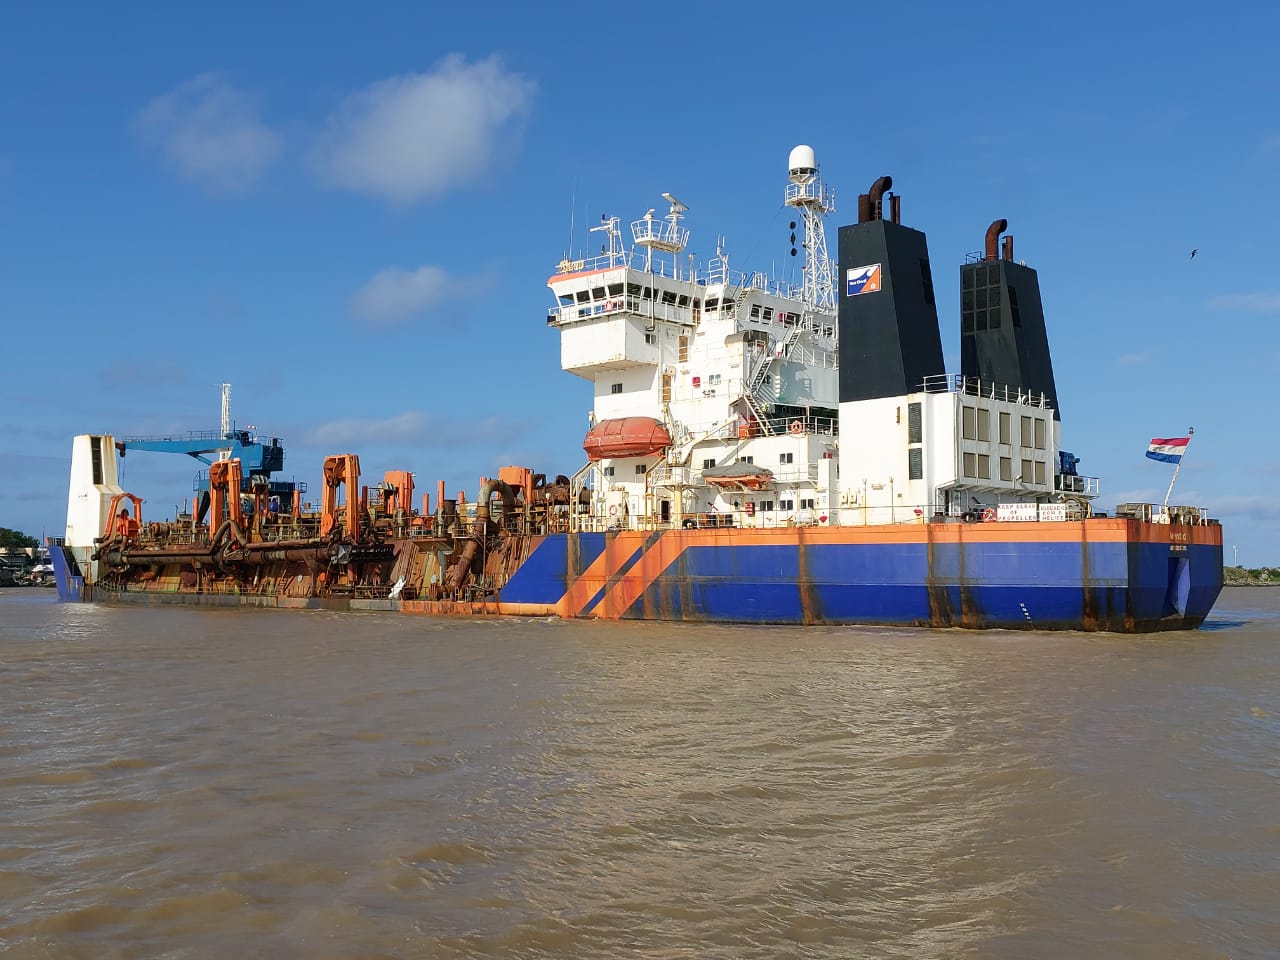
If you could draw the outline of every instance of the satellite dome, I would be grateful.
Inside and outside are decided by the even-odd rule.
[[[789,157],[788,166],[789,172],[793,174],[801,171],[810,172],[817,168],[815,153],[812,147],[807,145],[798,145],[791,150]]]

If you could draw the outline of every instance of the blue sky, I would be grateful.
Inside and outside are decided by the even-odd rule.
[[[704,263],[723,233],[736,267],[766,270],[789,261],[783,195],[789,149],[811,143],[838,203],[827,233],[856,217],[856,198],[880,174],[892,174],[907,224],[927,231],[949,368],[958,370],[958,267],[994,218],[1007,217],[1019,257],[1039,270],[1064,421],[1064,443],[1102,483],[1101,504],[1163,498],[1171,469],[1143,458],[1148,439],[1196,430],[1173,500],[1209,506],[1247,566],[1280,563],[1280,499],[1276,499],[1280,292],[1277,255],[1280,78],[1273,52],[1280,14],[1264,5],[1098,4],[990,6],[921,2],[874,14],[862,6],[525,4],[136,5],[29,5],[0,14],[0,313],[10,365],[0,389],[0,524],[38,535],[61,532],[72,434],[146,434],[217,428],[219,382],[232,382],[235,420],[286,440],[286,473],[315,483],[323,456],[353,450],[375,482],[387,468],[415,470],[420,488],[468,489],[507,462],[563,474],[580,467],[590,386],[559,369],[558,337],[545,326],[548,274],[567,249],[596,249],[584,230],[606,212],[631,221],[670,191],[690,206],[691,250]],[[159,517],[190,495],[195,461],[141,452],[127,459],[124,482]]]

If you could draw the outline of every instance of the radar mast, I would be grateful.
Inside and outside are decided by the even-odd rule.
[[[822,181],[813,148],[807,145],[798,145],[791,151],[788,163],[790,181],[786,187],[785,204],[799,209],[803,222],[804,252],[802,300],[815,311],[835,312],[834,277],[833,265],[828,256],[824,222],[825,214],[835,211],[834,194]]]

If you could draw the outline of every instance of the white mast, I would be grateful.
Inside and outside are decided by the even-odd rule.
[[[1194,427],[1189,427],[1188,432],[1188,441],[1183,450],[1182,456],[1180,456],[1175,468],[1171,481],[1164,500],[1164,506],[1167,508],[1180,468],[1182,460],[1185,458],[1186,453],[1189,448],[1190,441],[1194,434]]]
[[[220,421],[221,437],[225,439],[230,435],[232,427],[230,402],[231,388],[230,383],[221,383],[221,417]],[[229,455],[229,451],[223,450],[219,459],[226,459]]]
[[[668,192],[661,195],[670,205],[669,214],[661,220],[655,218],[655,208],[650,208],[643,218],[631,224],[633,238],[636,244],[646,248],[644,272],[652,272],[652,258],[654,249],[674,254],[680,253],[687,246],[689,230],[680,226],[681,217],[689,208]],[[673,277],[679,278],[678,262],[673,255]]]
[[[824,222],[825,215],[835,210],[834,193],[822,182],[813,147],[800,144],[791,151],[788,163],[790,184],[786,187],[785,204],[799,209],[802,217],[805,255],[802,300],[814,310],[834,312],[835,305],[833,264],[828,257]]]

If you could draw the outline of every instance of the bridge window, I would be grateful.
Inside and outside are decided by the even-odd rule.
[[[1007,482],[1012,482],[1012,460],[1008,457],[999,457],[1000,480]]]
[[[967,405],[962,407],[962,439],[973,440],[977,438],[976,433],[976,413],[975,408]]]
[[[977,440],[982,441],[989,442],[990,438],[990,411],[986,409],[980,408],[977,411]]]
[[[979,479],[990,479],[990,456],[983,454],[977,456],[977,474]]]
[[[963,455],[963,476],[967,478],[976,478],[976,454],[966,451]]]
[[[1021,416],[1020,445],[1025,448],[1029,448],[1033,446],[1032,422],[1032,418],[1028,416]]]
[[[1043,451],[1046,447],[1046,424],[1045,420],[1037,418],[1035,421],[1035,448]]]
[[[1001,412],[999,415],[999,442],[1002,444],[1011,444],[1011,417],[1009,413]]]
[[[601,300],[605,298],[605,287],[595,287],[597,288],[592,288],[591,293],[592,298],[596,300]]]
[[[1023,459],[1021,462],[1021,474],[1018,479],[1024,483],[1031,484],[1033,477],[1033,468],[1031,459]]]
[[[618,297],[622,295],[624,287],[622,283],[609,284],[608,290],[611,297]]]
[[[672,291],[666,291],[662,291],[661,302],[668,305],[675,305],[677,299],[676,294]]]
[[[1036,461],[1034,465],[1035,479],[1036,484],[1043,485],[1046,483],[1046,466],[1044,462],[1040,461]]]
[[[575,295],[577,303],[581,304],[589,302],[590,298],[588,291],[584,290],[579,290]]]

